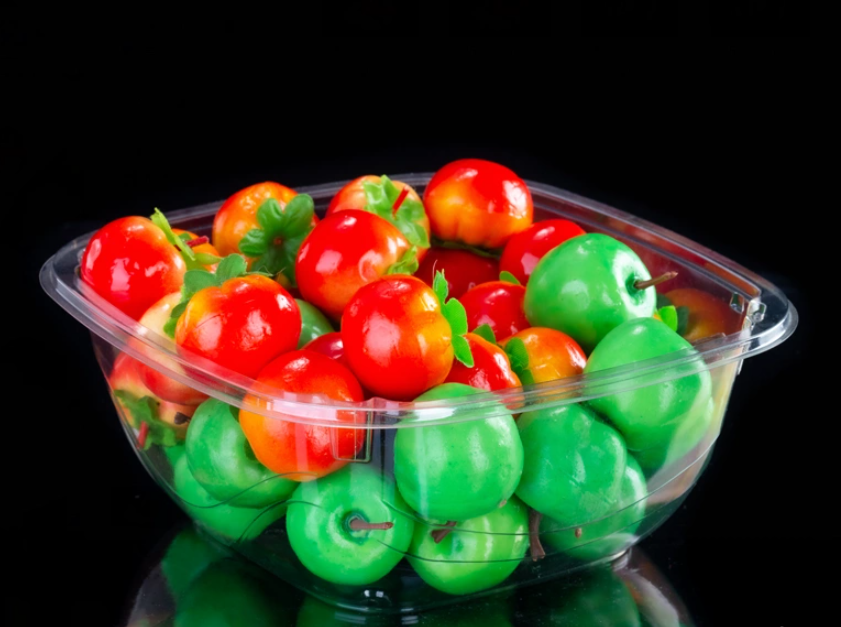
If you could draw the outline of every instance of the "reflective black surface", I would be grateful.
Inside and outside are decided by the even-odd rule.
[[[160,85],[133,83],[129,95],[97,101],[116,121],[97,115],[83,120],[57,103],[49,116],[32,110],[3,121],[3,166],[11,192],[4,204],[14,259],[8,266],[2,350],[14,373],[6,384],[3,511],[7,625],[79,624],[95,626],[125,625],[134,595],[160,556],[156,549],[183,515],[147,476],[124,439],[84,329],[41,293],[36,274],[45,259],[67,241],[125,214],[147,215],[155,205],[166,211],[219,199],[248,184],[272,178],[294,187],[366,174],[432,170],[452,159],[473,156],[501,161],[520,174],[594,198],[662,224],[732,258],[779,285],[798,308],[802,323],[791,341],[746,363],[736,382],[722,433],[709,467],[683,507],[641,547],[689,611],[694,625],[803,625],[802,591],[810,559],[825,559],[826,535],[816,521],[830,493],[820,462],[838,455],[823,449],[833,442],[829,430],[837,409],[816,358],[834,350],[834,319],[815,305],[838,285],[831,252],[836,235],[827,225],[832,198],[812,199],[816,160],[807,145],[813,117],[802,60],[787,49],[771,53],[752,49],[739,57],[726,53],[700,77],[681,67],[658,80],[659,89],[607,81],[601,94],[573,86],[562,76],[569,59],[515,93],[493,88],[477,75],[456,89],[444,89],[440,67],[422,80],[414,73],[398,74],[388,93],[416,95],[416,111],[407,97],[365,99],[358,72],[311,81],[312,73],[291,72],[284,98],[258,100],[252,85],[241,99],[241,85],[215,84],[212,92],[185,92],[181,104]],[[221,107],[212,124],[200,121],[197,109],[210,100]],[[568,95],[560,101],[539,90],[550,79],[564,85]],[[331,117],[317,115],[312,102],[331,102]],[[15,85],[6,90],[24,104],[29,91]],[[233,102],[247,105],[243,114],[232,111]],[[53,78],[32,72],[45,85]],[[825,333],[819,353],[817,333]]]

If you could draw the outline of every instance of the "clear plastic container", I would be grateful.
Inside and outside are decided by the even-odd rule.
[[[742,360],[778,345],[795,330],[798,313],[776,287],[735,263],[676,234],[622,212],[549,186],[530,182],[536,221],[559,217],[573,220],[589,232],[607,233],[635,249],[654,275],[670,270],[678,271],[677,287],[697,289],[724,304],[732,333],[702,339],[694,348],[608,370],[525,387],[440,401],[400,402],[374,398],[356,405],[255,387],[253,380],[176,349],[170,340],[150,332],[83,286],[76,272],[89,235],[70,242],[43,266],[40,281],[48,294],[92,332],[95,353],[108,382],[125,431],[150,474],[205,531],[293,585],[329,603],[366,612],[410,612],[530,583],[596,563],[614,559],[659,526],[680,505],[710,458]],[[410,500],[395,483],[395,454],[412,446],[428,446],[437,439],[468,455],[485,455],[470,448],[480,425],[512,425],[511,417],[544,416],[571,406],[596,408],[637,393],[664,400],[688,388],[701,389],[691,407],[663,428],[655,440],[627,440],[627,458],[637,460],[637,473],[625,472],[620,498],[606,510],[595,495],[582,490],[581,503],[591,503],[590,516],[543,516],[512,496],[493,504],[493,512],[465,520],[426,519],[414,511],[435,500],[429,464],[417,463]],[[213,496],[195,483],[182,443],[192,409],[166,402],[145,405],[172,428],[148,429],[137,420],[135,407],[126,412],[126,398],[142,398],[145,387],[127,372],[135,359],[171,382],[293,428],[301,435],[319,433],[344,478],[342,482],[303,481],[303,491],[283,477],[256,475],[217,488]],[[464,482],[462,503],[469,507],[487,497],[486,480],[492,482],[502,473],[493,463],[498,451],[472,465],[485,470],[470,481],[455,475],[447,481]],[[209,233],[219,202],[168,214],[172,225],[201,235]],[[321,212],[343,182],[297,190],[311,194]],[[396,176],[421,192],[430,174]],[[377,516],[392,521],[389,529],[359,529],[359,523],[378,523]],[[286,519],[296,518],[297,535],[287,533]],[[570,455],[540,463],[569,464]]]

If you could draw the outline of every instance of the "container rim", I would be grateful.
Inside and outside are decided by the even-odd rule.
[[[40,272],[40,283],[47,294],[95,335],[151,367],[218,400],[268,417],[321,426],[364,429],[381,428],[407,428],[460,422],[508,414],[526,406],[528,411],[547,409],[631,390],[714,368],[760,354],[780,344],[794,332],[798,322],[797,311],[778,287],[733,261],[671,231],[614,208],[549,185],[526,180],[536,208],[542,208],[595,230],[643,245],[663,256],[687,265],[668,249],[686,251],[705,264],[692,269],[743,298],[746,305],[745,326],[741,331],[701,342],[694,347],[616,368],[548,382],[451,399],[417,402],[400,402],[375,397],[360,403],[339,402],[322,396],[289,394],[266,386],[187,351],[176,351],[172,341],[151,332],[83,285],[77,275],[79,260],[92,232],[72,240],[46,261]],[[224,200],[167,213],[172,226],[213,216]],[[322,208],[348,180],[298,188],[299,193],[309,193]],[[391,176],[415,187],[424,187],[433,173],[410,173]],[[562,209],[546,207],[554,203],[586,210],[593,217],[566,216]],[[622,232],[610,224],[633,227],[637,235]]]

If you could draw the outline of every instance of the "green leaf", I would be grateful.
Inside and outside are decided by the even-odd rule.
[[[151,396],[137,397],[124,390],[115,390],[114,395],[124,406],[138,429],[144,423],[148,423],[148,431],[143,450],[148,450],[154,443],[167,447],[176,445],[177,441],[174,427],[164,422],[159,419],[159,411],[160,403]]]
[[[662,294],[657,293],[656,307],[658,310],[664,307],[671,306],[672,304],[671,300],[666,296]]]
[[[286,221],[283,209],[275,198],[267,198],[260,206],[257,210],[256,214],[257,220],[260,225],[265,232],[272,233],[278,231],[284,226]]]
[[[682,336],[686,333],[687,328],[688,324],[690,311],[688,307],[684,306],[676,307],[677,323],[676,328],[676,332]]]
[[[188,297],[207,287],[212,287],[217,285],[217,277],[211,272],[204,270],[188,270],[184,276],[184,282],[182,290],[182,295],[186,293]]]
[[[412,275],[418,270],[419,264],[417,257],[417,248],[413,246],[403,254],[400,259],[387,269],[386,273],[387,275],[400,274]]]
[[[191,234],[187,232],[186,232],[179,234],[177,237],[179,238],[186,244],[192,240]]]
[[[266,252],[272,239],[269,233],[261,229],[252,229],[239,241],[239,251],[250,257],[258,257]]]
[[[493,331],[489,324],[486,323],[479,326],[471,332],[481,337],[487,341],[495,345],[498,345]]]
[[[296,236],[308,231],[314,215],[314,202],[312,197],[307,194],[299,194],[292,198],[285,208],[284,213],[285,221],[282,227],[278,230],[277,234],[285,239]]]
[[[507,282],[516,285],[521,285],[521,282],[511,273],[507,271],[501,271],[500,274],[500,281]]]
[[[658,314],[661,320],[673,331],[677,331],[678,323],[678,318],[675,306],[670,305],[662,307],[658,310]]]
[[[220,261],[216,271],[215,282],[218,286],[230,279],[239,277],[247,272],[247,263],[241,255],[235,254],[231,254]]]
[[[405,220],[414,222],[419,221],[424,218],[425,212],[422,203],[407,196],[400,205],[396,213],[396,219]]]
[[[418,223],[406,220],[397,219],[392,221],[394,225],[406,238],[411,245],[421,248],[428,248],[430,244],[428,235],[425,229]]]
[[[438,298],[440,304],[443,306],[447,299],[449,288],[443,270],[439,270],[435,274],[432,287],[434,292]]]
[[[457,299],[451,298],[442,306],[442,312],[449,322],[454,336],[462,336],[468,332],[468,326],[466,312],[465,308]]]
[[[391,222],[393,218],[391,204],[383,182],[378,184],[370,182],[365,182],[362,187],[366,197],[366,203],[364,210],[368,211]]]
[[[464,365],[469,368],[474,366],[474,359],[468,341],[462,336],[454,336],[452,340],[452,344],[454,351],[455,358]],[[450,301],[454,303],[458,301]]]
[[[280,260],[278,272],[282,272],[290,282],[293,287],[297,285],[295,271],[296,261],[299,249],[302,243],[310,231],[285,240],[280,250],[279,259]]]
[[[163,231],[168,241],[180,251],[185,260],[194,261],[195,256],[192,250],[186,243],[186,241],[175,235],[164,214],[157,208],[155,208],[150,220]]]
[[[202,266],[209,266],[218,263],[223,258],[209,253],[196,253],[196,262]]]
[[[511,338],[506,342],[505,351],[509,358],[512,369],[518,376],[523,385],[534,384],[534,378],[529,368],[529,356],[524,343],[520,338]]]

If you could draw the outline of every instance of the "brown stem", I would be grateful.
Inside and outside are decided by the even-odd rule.
[[[580,539],[583,535],[583,531],[581,527],[577,527],[574,532],[575,537],[576,539]]]
[[[403,188],[395,201],[393,205],[392,210],[395,214],[408,194],[409,190],[408,186]]]
[[[142,422],[139,430],[138,439],[138,447],[142,450],[145,446],[146,442],[149,431],[149,422]]]
[[[176,425],[182,425],[190,421],[190,417],[178,411],[173,418],[173,423]]]
[[[679,274],[675,271],[671,271],[645,281],[639,280],[634,283],[635,290],[643,290],[675,278]]]
[[[543,514],[531,508],[529,515],[529,529],[530,551],[532,560],[536,562],[544,558],[546,554],[539,537],[541,519],[542,521]]]
[[[348,525],[351,530],[356,531],[379,530],[388,530],[390,529],[395,525],[391,522],[373,523],[369,523],[356,516],[349,521]]]
[[[453,527],[458,523],[455,521],[448,521],[444,528],[437,529],[431,532],[431,536],[436,544],[440,543],[453,529]]]
[[[186,242],[187,246],[193,248],[200,245],[209,243],[210,239],[206,236],[201,236],[194,239],[190,240]]]

